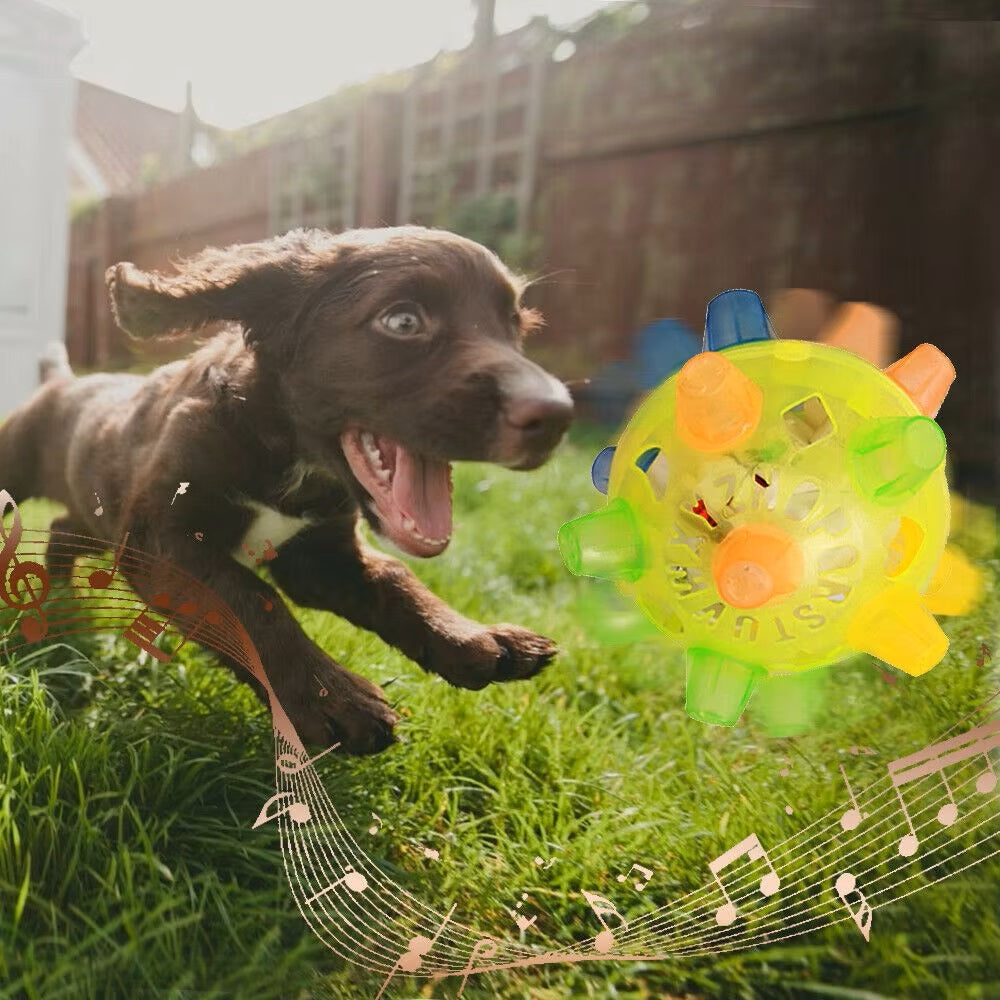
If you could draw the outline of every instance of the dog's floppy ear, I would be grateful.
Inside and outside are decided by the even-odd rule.
[[[178,264],[174,275],[146,272],[125,261],[109,268],[105,276],[114,317],[119,326],[133,337],[142,338],[198,329],[206,324],[226,320],[241,323],[247,343],[257,343],[292,322],[318,281],[322,280],[338,252],[330,233],[299,230],[275,239],[258,243],[237,245],[222,249],[210,248]]]

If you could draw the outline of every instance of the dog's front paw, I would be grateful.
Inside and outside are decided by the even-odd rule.
[[[400,717],[389,706],[381,689],[366,679],[350,672],[332,660],[327,663],[312,664],[295,683],[278,693],[281,704],[304,742],[327,747],[339,743],[341,752],[358,755],[379,753],[395,742],[394,728]]]
[[[530,678],[542,670],[557,653],[558,648],[552,640],[515,625],[500,624],[482,627],[440,653],[427,667],[440,675],[455,686],[477,690],[491,683]]]

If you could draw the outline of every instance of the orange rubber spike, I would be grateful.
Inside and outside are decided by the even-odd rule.
[[[839,307],[819,335],[820,341],[829,345],[850,351],[881,368],[885,366],[895,354],[898,322],[893,313],[868,303],[856,302],[846,302]]]
[[[923,415],[934,418],[936,416],[956,376],[955,368],[946,355],[933,345],[924,343],[920,345],[884,370],[885,374],[902,387]]]
[[[715,452],[727,450],[741,443],[751,435],[759,423],[762,415],[763,393],[759,387],[722,354],[715,352],[703,352],[690,359],[677,374],[676,429],[680,438],[691,447],[701,452]]]
[[[712,571],[716,586],[722,599],[732,607],[749,608],[759,607],[773,598],[789,594],[799,586],[804,572],[804,563],[802,553],[795,539],[778,527],[766,524],[745,524],[731,531],[716,549],[712,561]]]

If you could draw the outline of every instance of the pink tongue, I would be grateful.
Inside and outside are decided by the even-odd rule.
[[[413,519],[419,532],[429,538],[448,538],[452,529],[452,511],[450,481],[450,468],[448,463],[412,455],[400,445],[397,452],[392,486],[393,498],[400,511]]]

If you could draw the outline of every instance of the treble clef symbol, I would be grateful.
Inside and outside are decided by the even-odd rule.
[[[0,599],[9,607],[22,612],[32,611],[34,615],[23,618],[20,624],[21,632],[30,643],[44,638],[48,631],[48,620],[41,607],[48,594],[50,582],[46,569],[38,562],[17,560],[16,551],[21,540],[22,526],[18,506],[7,490],[0,490],[0,538],[2,545],[0,552]],[[13,509],[13,519],[9,535],[3,525],[3,520],[9,509]],[[37,584],[33,587],[31,577],[37,578]]]

